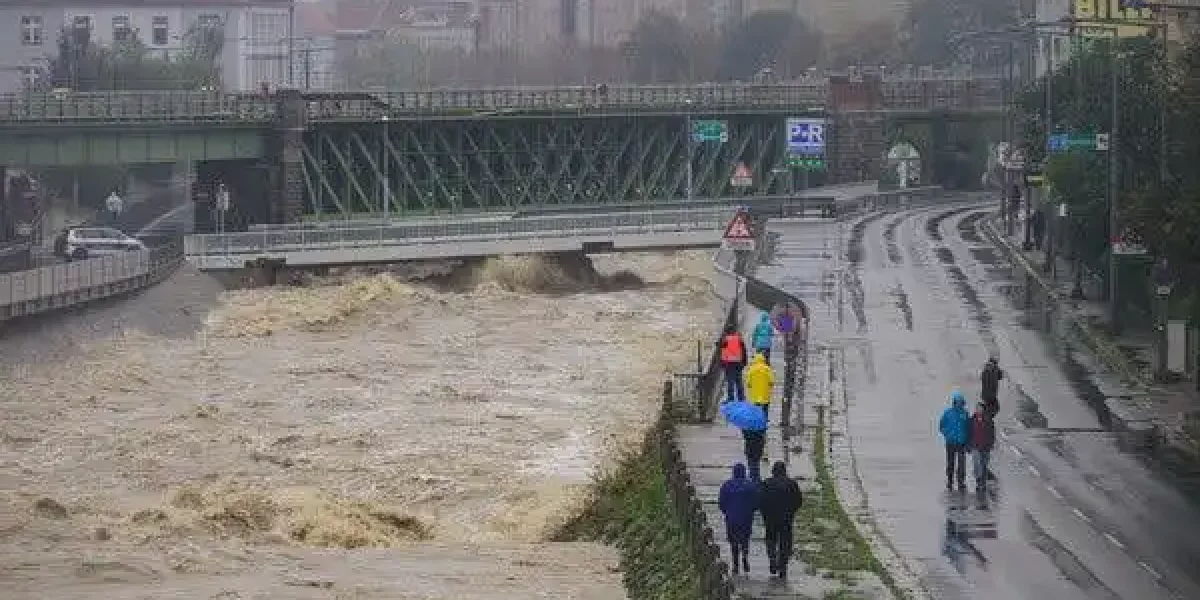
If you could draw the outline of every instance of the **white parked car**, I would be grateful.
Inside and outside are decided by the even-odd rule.
[[[66,229],[59,234],[55,241],[54,250],[57,255],[70,260],[81,260],[94,257],[117,254],[132,251],[145,250],[147,246],[142,242],[116,229],[100,227],[74,227]]]

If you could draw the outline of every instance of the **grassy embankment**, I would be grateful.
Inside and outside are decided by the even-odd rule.
[[[846,588],[828,593],[824,596],[825,600],[841,600],[861,597],[854,592],[858,574],[868,572],[875,574],[898,600],[905,600],[907,596],[875,556],[871,548],[839,501],[833,474],[826,455],[826,434],[823,427],[818,427],[813,439],[812,454],[816,475],[816,489],[807,493],[795,524],[796,551],[807,567],[808,573],[838,580]]]
[[[597,478],[591,502],[584,512],[565,526],[556,537],[561,541],[600,541],[619,548],[626,589],[631,600],[692,600],[703,596],[700,589],[701,577],[692,560],[682,521],[669,495],[659,440],[661,433],[656,427],[649,435],[639,452],[625,457],[615,469]]]

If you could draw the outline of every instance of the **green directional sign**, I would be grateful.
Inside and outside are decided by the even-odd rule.
[[[729,132],[727,122],[722,120],[696,120],[691,122],[691,132],[692,140],[697,143],[710,142],[724,143],[729,141]]]
[[[1059,133],[1048,136],[1047,141],[1047,149],[1052,153],[1075,151],[1107,151],[1109,147],[1109,135],[1105,133],[1096,134],[1088,133]]]

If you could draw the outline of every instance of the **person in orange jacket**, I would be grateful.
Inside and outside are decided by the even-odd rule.
[[[747,349],[745,341],[735,326],[728,326],[719,343],[719,355],[726,382],[727,392],[727,398],[731,401],[746,401],[746,396],[743,381],[743,371],[747,361]]]

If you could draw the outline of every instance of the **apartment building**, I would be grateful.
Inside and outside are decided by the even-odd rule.
[[[0,28],[7,28],[9,33],[0,35],[0,93],[16,92],[38,84],[57,49],[60,32],[67,27],[89,28],[93,40],[103,45],[135,35],[152,50],[169,56],[183,47],[185,34],[195,26],[221,27],[225,37],[220,66],[224,87],[233,90],[259,89],[262,85],[281,86],[290,83],[289,66],[292,62],[294,10],[293,0],[0,0]]]

